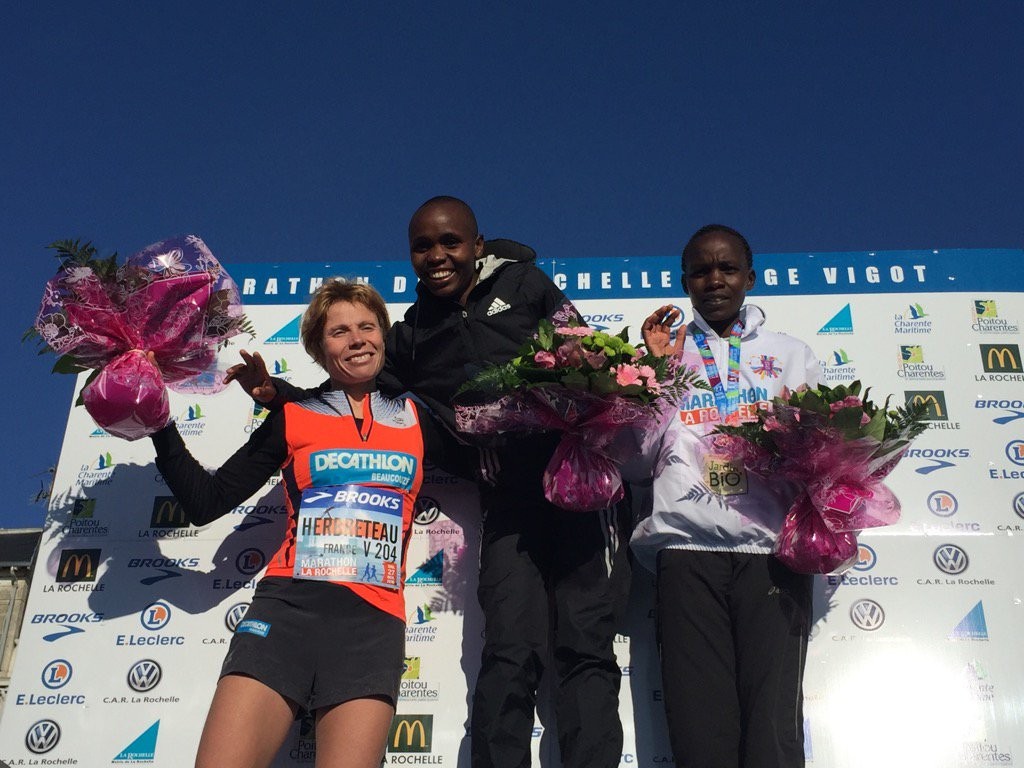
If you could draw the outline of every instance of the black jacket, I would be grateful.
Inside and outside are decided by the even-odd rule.
[[[454,300],[436,298],[418,284],[416,301],[408,310],[403,321],[396,323],[387,336],[385,366],[378,383],[384,393],[395,396],[409,390],[423,401],[449,428],[454,429],[453,395],[462,384],[471,379],[489,363],[503,363],[515,356],[522,344],[534,335],[542,318],[563,321],[580,315],[562,292],[535,264],[535,252],[528,247],[508,240],[486,242],[485,255],[478,263],[479,278],[464,307]],[[473,443],[491,443],[470,438]]]

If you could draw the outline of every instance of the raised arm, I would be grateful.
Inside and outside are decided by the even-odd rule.
[[[661,357],[668,355],[681,356],[685,340],[685,330],[681,328],[677,333],[675,341],[671,341],[671,331],[673,324],[680,318],[680,310],[672,305],[663,305],[646,318],[641,327],[641,333],[645,344],[650,352],[655,355]]]
[[[156,465],[171,491],[181,505],[190,524],[200,526],[205,525],[227,513],[255,493],[282,464],[287,456],[282,413],[272,413],[243,446],[237,451],[212,475],[192,456],[173,422],[151,436],[156,452]]]

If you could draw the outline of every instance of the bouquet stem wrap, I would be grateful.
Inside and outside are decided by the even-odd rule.
[[[132,441],[162,428],[169,421],[167,386],[184,393],[211,393],[223,388],[222,378],[214,372],[217,345],[239,332],[243,317],[239,293],[233,281],[199,237],[192,235],[158,242],[129,257],[112,279],[101,279],[89,266],[66,265],[48,282],[34,328],[56,353],[71,356],[76,364],[100,371],[81,393],[85,407],[97,423],[112,434]],[[155,367],[147,353],[152,353],[157,363]]]
[[[622,499],[624,494],[620,462],[613,444],[619,431],[628,424],[633,428],[656,427],[664,408],[616,396],[601,396],[557,386],[544,386],[506,395],[495,401],[480,405],[460,405],[456,407],[456,425],[459,430],[471,434],[495,434],[507,432],[558,431],[564,433],[544,472],[543,481],[545,497],[554,505],[571,511],[586,512],[607,508]]]
[[[802,573],[829,573],[849,567],[857,558],[857,533],[864,529],[897,523],[900,516],[900,502],[882,481],[895,466],[908,446],[908,440],[882,441],[868,437],[849,439],[828,424],[828,418],[799,408],[775,402],[770,415],[764,418],[764,430],[770,434],[775,451],[771,452],[735,434],[713,433],[706,438],[708,449],[715,454],[730,456],[742,462],[748,471],[772,483],[789,482],[799,489],[787,513],[777,537],[775,554],[789,569]]]

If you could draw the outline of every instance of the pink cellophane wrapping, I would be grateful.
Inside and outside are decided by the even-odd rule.
[[[113,281],[101,281],[91,269],[82,266],[63,269],[47,284],[35,326],[41,336],[58,354],[71,354],[80,364],[102,371],[82,393],[86,409],[99,425],[116,436],[133,440],[157,431],[168,422],[167,387],[186,393],[213,393],[223,388],[223,376],[215,375],[216,346],[237,333],[242,313],[240,295],[234,282],[199,237],[190,235],[154,243],[126,260]],[[146,359],[146,352],[153,352],[158,369]]]
[[[857,533],[863,529],[894,524],[900,518],[900,502],[883,481],[897,464],[908,445],[887,445],[869,438],[848,440],[814,415],[792,406],[775,405],[765,425],[779,450],[779,455],[773,455],[738,436],[714,433],[706,438],[708,450],[740,460],[749,471],[775,483],[793,483],[799,489],[778,534],[775,554],[789,569],[803,573],[827,573],[845,569],[854,562],[857,554]]]
[[[494,402],[481,405],[460,405],[455,408],[457,429],[472,434],[494,434],[507,432],[560,431],[563,435],[545,470],[543,481],[545,496],[552,504],[567,510],[585,512],[607,508],[623,498],[622,476],[619,465],[626,456],[619,455],[616,439],[624,428],[641,429],[646,425],[653,429],[675,408],[653,404],[645,405],[621,396],[612,395],[602,396],[555,386],[547,386],[507,395]]]

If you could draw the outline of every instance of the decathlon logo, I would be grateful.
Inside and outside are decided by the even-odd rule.
[[[136,662],[130,669],[127,676],[127,681],[130,688],[136,692],[143,693],[154,689],[162,679],[162,670],[159,664],[153,660],[146,659]]]
[[[866,631],[874,631],[880,628],[883,624],[885,620],[885,613],[881,606],[875,601],[868,599],[860,599],[851,606],[849,615],[852,622],[857,628]]]
[[[1006,445],[1005,454],[1010,461],[1019,466],[1024,466],[1024,440],[1016,439],[1011,441]]]
[[[26,734],[25,741],[26,748],[34,754],[43,754],[52,750],[60,742],[61,732],[60,726],[53,720],[47,719],[38,721],[31,726]]]
[[[41,679],[44,686],[51,690],[61,688],[69,682],[72,676],[73,670],[71,664],[67,661],[63,659],[57,659],[52,661],[45,666],[41,675]]]
[[[857,571],[867,571],[873,568],[877,562],[877,556],[873,548],[865,544],[858,544],[857,560],[852,567]]]
[[[262,551],[256,548],[247,548],[239,553],[235,562],[237,570],[242,574],[251,576],[257,574],[264,567],[266,560],[265,556]]]
[[[160,630],[167,625],[171,617],[171,609],[164,601],[158,601],[146,607],[140,614],[140,622],[145,629],[152,631]]]
[[[414,515],[413,520],[415,524],[423,526],[428,525],[436,521],[441,513],[440,506],[436,500],[427,496],[419,496],[416,500],[414,508]]]
[[[953,544],[945,544],[938,547],[933,554],[933,561],[936,567],[941,571],[950,575],[957,575],[962,573],[968,568],[969,562],[969,558],[966,552],[958,546]]]
[[[958,510],[958,502],[955,496],[947,491],[941,490],[937,490],[928,495],[927,505],[930,512],[935,515],[941,517],[952,517]]]
[[[388,737],[387,750],[394,753],[419,753],[430,752],[432,748],[432,733],[433,715],[424,715],[396,715],[393,719]]]
[[[229,632],[234,633],[238,625],[244,617],[249,607],[249,603],[236,603],[229,608],[225,615],[225,625]]]

